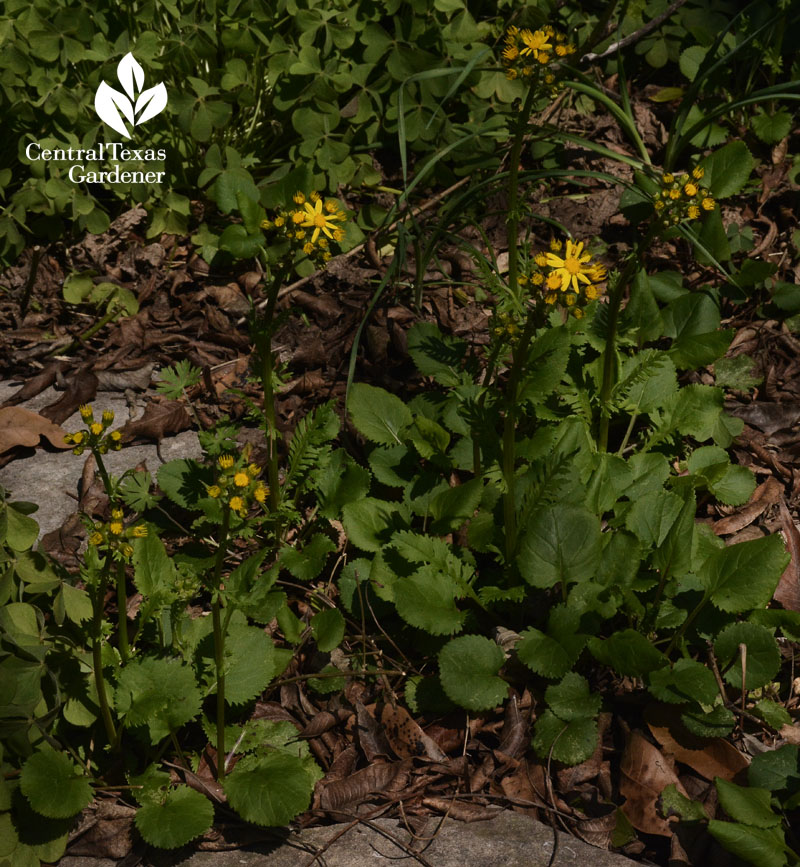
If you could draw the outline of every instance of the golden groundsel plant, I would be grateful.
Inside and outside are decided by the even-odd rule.
[[[312,191],[308,196],[299,190],[293,197],[294,207],[278,209],[273,218],[262,221],[261,226],[271,242],[288,241],[290,250],[294,253],[302,252],[318,267],[322,267],[331,257],[330,242],[340,243],[344,240],[345,234],[342,225],[347,219],[347,215],[336,200],[329,198],[324,200],[318,192]]]

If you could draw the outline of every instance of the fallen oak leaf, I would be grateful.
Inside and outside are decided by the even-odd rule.
[[[55,447],[61,449],[68,449],[72,446],[64,441],[66,431],[43,416],[21,407],[11,406],[0,409],[0,454],[18,446],[37,447],[40,443],[40,438],[44,437]]]
[[[778,502],[783,494],[784,486],[772,476],[756,488],[749,502],[733,514],[717,521],[711,526],[716,535],[726,535],[735,534],[754,522],[768,507]]]
[[[169,401],[161,403],[149,403],[142,417],[134,421],[130,421],[121,429],[122,441],[126,443],[136,439],[152,440],[159,442],[166,436],[179,433],[192,427],[192,420],[182,403],[175,401]]]
[[[76,412],[81,405],[89,405],[96,398],[98,382],[97,378],[92,372],[85,369],[79,369],[66,383],[64,393],[59,400],[43,409],[41,415],[57,424],[62,423]]]

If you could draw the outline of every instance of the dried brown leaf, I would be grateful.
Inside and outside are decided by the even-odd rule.
[[[756,488],[748,503],[735,513],[714,523],[712,528],[717,535],[727,535],[737,533],[754,521],[771,505],[779,502],[784,490],[783,486],[775,477],[770,477]]]
[[[355,705],[357,714],[356,729],[359,743],[367,760],[371,762],[378,757],[389,758],[391,751],[382,730],[369,710],[360,702],[356,700]]]
[[[327,811],[339,812],[353,807],[367,799],[371,794],[386,794],[403,788],[407,782],[410,769],[409,759],[398,762],[375,762],[344,779],[332,781],[326,784],[324,780],[320,783],[321,789],[319,797],[320,808]]]
[[[0,454],[18,446],[37,447],[40,443],[40,438],[45,437],[55,448],[66,449],[72,447],[64,441],[65,432],[61,427],[36,413],[20,407],[11,406],[0,409]]]
[[[660,743],[665,754],[686,765],[708,781],[718,777],[731,781],[749,766],[749,759],[724,738],[716,738],[695,749],[679,743],[670,732],[669,728],[655,725],[651,723],[649,727],[652,733]]]
[[[675,772],[669,759],[640,733],[632,730],[628,738],[621,762],[620,792],[626,799],[621,808],[631,823],[637,830],[662,836],[671,837],[673,832],[668,823],[659,816],[656,810],[656,803],[664,788],[674,783],[682,794],[686,793]]]
[[[470,802],[464,802],[453,799],[434,797],[425,797],[422,801],[423,805],[446,815],[450,818],[465,822],[485,821],[495,818],[499,812],[497,808],[489,808]]]
[[[8,398],[2,405],[3,407],[16,405],[32,398],[36,396],[56,382],[57,375],[67,367],[67,363],[62,361],[57,361],[51,363],[38,374],[30,379],[16,392]]]
[[[77,371],[66,383],[64,393],[59,400],[43,409],[41,415],[59,425],[76,412],[80,405],[91,403],[96,397],[98,381],[96,376],[90,371],[84,368]]]
[[[192,420],[182,403],[175,401],[170,401],[162,403],[149,403],[142,417],[135,421],[129,421],[121,430],[123,442],[129,442],[136,439],[154,440],[160,442],[165,436],[173,435],[192,427]]]
[[[780,603],[785,609],[793,611],[800,611],[800,534],[785,502],[781,499],[780,506],[780,517],[782,532],[791,560],[782,574],[773,598]]]
[[[447,756],[433,739],[425,733],[404,708],[386,703],[380,711],[380,722],[390,746],[399,758],[426,757],[432,760],[442,762],[447,761]]]

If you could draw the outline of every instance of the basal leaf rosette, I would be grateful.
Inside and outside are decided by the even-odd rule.
[[[110,410],[104,410],[100,421],[95,421],[93,408],[88,405],[80,405],[79,410],[82,420],[88,426],[84,429],[65,435],[65,442],[73,446],[73,453],[80,456],[87,448],[95,454],[105,455],[109,450],[117,451],[121,449],[121,434],[119,430],[107,432],[114,420],[114,412]]]
[[[261,227],[271,244],[281,245],[286,249],[283,257],[289,265],[299,257],[305,256],[318,268],[324,267],[332,256],[332,245],[341,243],[346,235],[343,227],[348,215],[341,209],[338,201],[331,198],[325,199],[315,190],[308,195],[299,191],[294,194],[292,206],[278,209],[272,217],[263,221]]]

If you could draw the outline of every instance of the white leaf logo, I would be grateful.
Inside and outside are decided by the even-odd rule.
[[[144,70],[129,51],[117,65],[117,77],[125,93],[119,92],[103,81],[98,88],[95,98],[95,110],[102,121],[126,138],[130,138],[131,134],[125,121],[132,127],[143,123],[160,113],[167,105],[167,92],[163,82],[146,90],[142,90],[144,82]]]

